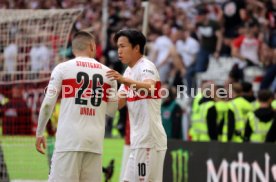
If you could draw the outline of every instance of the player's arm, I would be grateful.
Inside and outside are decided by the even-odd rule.
[[[139,89],[143,88],[149,90],[153,89],[155,87],[156,81],[149,79],[148,79],[141,81],[137,81],[124,77],[123,78],[123,79],[121,83],[122,83],[130,87],[133,86],[135,87],[133,88]]]
[[[109,89],[107,90],[108,98],[107,110],[106,114],[111,117],[114,117],[117,110],[118,110],[118,106],[117,89],[117,83],[114,79],[114,81],[112,81],[111,85],[111,89]]]
[[[50,118],[54,108],[61,89],[61,76],[60,72],[58,68],[55,68],[53,72],[52,71],[51,79],[48,85],[46,94],[41,106],[38,119],[38,125],[36,133],[36,147],[37,151],[43,154],[45,154],[44,150],[46,146],[45,139],[43,135],[46,125]]]
[[[136,89],[140,89],[143,88],[148,90],[149,91],[155,87],[156,81],[155,81],[152,79],[146,79],[142,81],[136,81],[126,77],[122,76],[121,74],[114,70],[109,70],[107,73],[107,77],[114,79],[123,84],[126,86],[131,87]]]
[[[118,108],[119,110],[123,108],[126,104],[127,92],[126,92],[122,90],[118,92]]]

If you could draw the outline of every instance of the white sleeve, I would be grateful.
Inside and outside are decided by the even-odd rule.
[[[141,68],[141,81],[148,80],[152,80],[156,81],[159,80],[158,72],[155,66],[150,64],[144,64],[143,68]]]
[[[59,64],[53,71],[51,75],[51,76],[44,99],[41,106],[39,114],[37,131],[36,132],[36,136],[43,136],[43,133],[47,124],[47,123],[51,116],[56,103],[58,97],[61,90],[62,82],[62,73],[60,69],[60,68]]]
[[[118,110],[118,106],[117,89],[118,89],[117,86],[117,81],[115,80],[111,82],[111,88],[107,90],[108,98],[107,109],[106,114],[111,117],[114,117],[117,110]]]

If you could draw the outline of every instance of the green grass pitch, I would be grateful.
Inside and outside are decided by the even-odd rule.
[[[46,155],[42,155],[36,151],[35,146],[35,137],[18,136],[14,137],[0,137],[1,144],[4,152],[5,163],[6,162],[9,174],[11,180],[19,179],[26,180],[46,180],[48,175],[49,170],[47,157]],[[115,159],[115,169],[113,177],[111,181],[115,182],[119,181],[120,171],[122,156],[124,141],[123,139],[104,139],[103,166],[108,166],[110,159]]]

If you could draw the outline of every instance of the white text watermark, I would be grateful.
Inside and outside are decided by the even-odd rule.
[[[164,99],[169,97],[171,89],[163,87],[157,88],[152,86],[152,87],[148,89],[144,88],[137,88],[136,85],[132,85],[126,89],[121,89],[117,90],[114,88],[106,88],[98,87],[94,89],[92,88],[84,88],[86,89],[79,88],[75,88],[69,85],[64,85],[59,89],[53,86],[49,86],[45,89],[45,93],[48,98],[53,98],[58,97],[61,92],[61,98],[76,97],[86,98],[93,97],[101,98],[105,97],[109,99],[122,98],[133,98],[137,97],[141,99],[147,98],[158,99]],[[222,98],[220,99],[232,98],[233,94],[233,89],[231,84],[226,88],[217,88],[214,84],[210,84],[208,87],[202,88],[191,88],[189,91],[186,85],[177,85],[174,92],[176,99],[183,99],[194,98],[199,92],[206,98]]]

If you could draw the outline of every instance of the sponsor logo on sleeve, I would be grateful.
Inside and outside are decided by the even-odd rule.
[[[145,69],[144,68],[143,73],[152,73],[150,74],[154,75],[154,71],[153,70]]]

